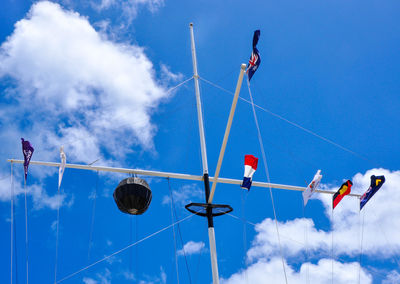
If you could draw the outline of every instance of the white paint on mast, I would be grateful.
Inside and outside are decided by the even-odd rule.
[[[215,234],[214,227],[209,227],[208,229],[208,233],[210,244],[210,254],[211,258],[212,268],[213,283],[219,283],[219,278],[217,261],[216,244],[215,238]]]
[[[191,47],[192,54],[193,68],[196,98],[197,109],[199,126],[200,139],[202,159],[204,184],[205,188],[206,202],[208,201],[209,197],[209,189],[208,168],[206,148],[204,129],[202,111],[199,84],[198,80],[199,78],[197,70],[197,63],[193,27],[193,23],[190,23]],[[215,235],[213,225],[213,220],[212,213],[207,209],[208,228],[209,236],[210,252],[212,271],[213,284],[219,284],[218,267],[216,252]]]

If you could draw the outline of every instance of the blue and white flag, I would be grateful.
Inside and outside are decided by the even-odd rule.
[[[385,177],[383,175],[381,176],[377,176],[373,175],[369,178],[371,178],[371,183],[369,188],[368,189],[363,195],[360,200],[360,211],[364,206],[372,197],[377,191],[381,188],[385,181]]]
[[[260,57],[259,52],[256,46],[258,42],[260,35],[260,30],[256,30],[254,33],[253,38],[253,48],[252,52],[247,68],[247,73],[249,81],[250,81],[252,77],[258,68],[260,64],[261,60]]]

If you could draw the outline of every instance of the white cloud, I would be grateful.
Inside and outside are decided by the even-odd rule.
[[[86,18],[73,11],[66,11],[57,4],[46,1],[42,1],[33,5],[26,18],[16,23],[14,31],[1,46],[0,55],[0,77],[6,77],[15,79],[15,88],[8,89],[5,95],[11,104],[0,112],[3,123],[9,127],[3,131],[18,128],[12,132],[18,137],[23,132],[25,137],[41,151],[34,152],[36,157],[58,157],[58,149],[63,143],[69,160],[89,163],[103,157],[102,153],[106,152],[113,157],[120,158],[131,151],[132,146],[138,145],[147,150],[153,150],[153,137],[157,129],[151,122],[151,115],[163,99],[167,98],[165,84],[158,82],[152,63],[146,56],[143,49],[138,46],[112,42],[94,29]],[[172,80],[176,75],[170,73]]]
[[[186,185],[183,185],[180,189],[172,191],[175,206],[182,207],[187,204],[192,202],[193,201],[200,201],[197,199],[199,199],[204,196],[204,192],[201,190],[197,184],[190,184]],[[170,203],[170,196],[166,194],[163,198],[162,203],[164,205],[169,205]]]
[[[357,259],[360,253],[360,247],[363,215],[365,213],[363,237],[363,255],[376,261],[383,260],[391,260],[400,254],[400,212],[397,207],[400,202],[400,171],[391,171],[383,169],[372,169],[363,174],[359,173],[354,176],[352,192],[362,194],[368,189],[371,175],[385,175],[386,182],[359,214],[359,199],[347,195],[335,209],[332,220],[332,195],[315,194],[318,199],[310,202],[322,202],[325,208],[325,215],[331,222],[333,230],[326,231],[318,229],[312,219],[300,218],[279,223],[279,230],[284,259],[294,259],[298,262],[305,262],[308,257],[309,260],[317,260],[318,264],[307,264],[309,268],[311,283],[331,283],[332,231],[334,239],[333,255],[334,259],[340,259],[344,256]],[[256,279],[267,279],[272,283],[282,283],[282,279],[278,280],[283,274],[278,241],[274,220],[268,218],[254,227],[257,233],[247,254],[248,267],[228,278],[225,283],[244,283],[244,277],[248,278],[250,283],[265,283]],[[334,271],[345,271],[345,273],[335,274],[335,283],[356,283],[359,278],[354,278],[359,270],[359,264],[355,262],[350,263],[334,261]],[[289,283],[298,283],[304,276],[305,263],[303,263],[299,272],[295,272],[291,266],[286,265],[289,277]],[[390,283],[399,277],[398,271],[393,271],[387,275],[386,283]],[[373,277],[363,270],[362,283],[371,283]],[[335,191],[339,188],[340,184],[333,186],[324,186],[327,190]],[[265,271],[275,272],[269,277]],[[324,272],[329,276],[324,276]]]
[[[325,214],[330,219],[333,225],[334,249],[336,255],[358,256],[360,249],[360,234],[362,227],[363,214],[365,213],[363,239],[363,254],[380,258],[387,258],[394,255],[400,255],[400,245],[398,241],[400,237],[400,214],[398,207],[400,200],[400,171],[391,172],[383,169],[372,169],[363,174],[358,173],[353,178],[353,192],[361,194],[369,188],[371,174],[386,176],[386,182],[382,187],[367,204],[360,213],[359,208],[359,198],[345,197],[335,209],[332,222],[332,195],[318,195],[325,207]],[[304,251],[304,244],[306,244],[311,254],[316,253],[330,255],[332,231],[317,230],[312,219],[302,218],[279,223],[279,229],[284,252],[287,257],[294,256]],[[272,256],[277,254],[278,243],[274,221],[268,218],[256,226],[257,235],[253,243],[253,247],[248,252],[248,257],[250,261],[266,255]],[[327,189],[335,192],[339,185]],[[307,232],[307,243],[305,238]]]
[[[36,210],[47,208],[55,210],[60,206],[65,206],[69,207],[73,205],[74,200],[73,196],[68,199],[64,192],[59,195],[55,191],[54,195],[49,195],[43,187],[42,185],[34,184],[27,186],[27,195],[31,197],[33,202],[33,208]],[[11,200],[11,183],[9,179],[0,180],[0,201],[6,202]],[[15,182],[14,183],[13,187],[15,202],[18,202],[18,197],[24,194],[25,190],[19,183]]]
[[[262,259],[253,264],[246,269],[234,274],[227,279],[221,279],[221,284],[241,284],[250,283],[254,284],[273,283],[285,283],[281,259],[279,258],[274,258],[268,261]],[[331,272],[332,262],[328,259],[322,259],[316,264],[304,263],[298,272],[291,267],[285,264],[288,281],[288,283],[302,283],[325,284],[332,283]],[[334,261],[334,283],[339,284],[358,283],[358,279],[359,263],[342,263]],[[372,277],[363,270],[361,270],[360,277],[360,283],[372,283]]]
[[[189,241],[184,245],[182,249],[177,252],[178,255],[183,256],[181,255],[186,255],[186,256],[199,253],[204,249],[205,245],[205,243],[203,242],[199,242]]]

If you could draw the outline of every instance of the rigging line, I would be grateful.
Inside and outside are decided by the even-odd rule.
[[[56,246],[55,257],[54,276],[54,283],[58,282],[57,281],[57,275],[58,261],[58,257],[59,239],[59,227],[60,215],[61,199],[60,190],[60,186],[58,186],[57,195],[58,200],[57,213],[57,218],[56,237]]]
[[[358,283],[360,284],[361,278],[361,264],[362,260],[363,244],[363,236],[364,228],[365,214],[365,210],[364,208],[362,224],[361,229],[361,234],[360,249],[359,264],[359,268]]]
[[[175,227],[173,225],[172,229],[173,233],[174,245],[175,266],[176,270],[177,283],[179,284],[179,271],[177,254],[176,239],[175,231]],[[170,197],[171,219],[171,223],[175,222],[174,221],[173,207],[172,196],[172,192],[170,184],[170,179],[169,177],[167,178]]]
[[[14,223],[14,197],[13,178],[13,165],[12,161],[10,165],[11,177],[11,196],[10,200],[11,204],[11,223],[10,230],[11,234],[10,239],[10,250],[11,248],[10,255],[10,278],[11,284],[13,283],[13,250],[14,242],[13,244],[14,232],[14,227],[13,229]]]
[[[199,255],[196,268],[195,273],[194,280],[194,284],[198,283],[197,282],[199,269],[200,267],[200,263],[201,257],[203,253],[204,249],[201,249]],[[204,235],[203,236],[204,238]]]
[[[99,171],[97,171],[96,179],[96,183],[95,187],[93,203],[92,212],[92,216],[90,233],[89,238],[88,251],[87,260],[89,263],[90,259],[90,253],[91,251],[93,238],[94,226],[95,219],[96,205],[97,194],[99,177]]]
[[[330,144],[343,150],[366,161],[368,161],[372,163],[376,163],[365,156],[351,150],[335,142],[316,133],[296,123],[289,120],[284,117],[269,110],[264,107],[254,104],[254,106],[265,112],[266,112],[277,118],[286,122],[297,128],[301,129],[309,134],[314,136]],[[200,79],[213,86],[223,91],[232,95],[234,94],[234,93],[209,81],[205,79],[200,77]],[[250,104],[252,104],[253,103],[239,96],[239,99]]]
[[[139,263],[138,259],[139,259],[138,247],[135,247],[135,273],[138,278]],[[138,227],[139,229],[138,220],[140,219],[136,218],[135,219],[135,242],[139,241],[138,240]]]
[[[181,232],[179,222],[177,226],[178,227],[178,231],[180,238],[182,246],[182,250],[184,255],[186,267],[189,279],[189,282],[192,283],[191,278],[190,270],[189,267],[187,259],[186,252],[184,248],[184,244]],[[176,209],[173,197],[173,194],[171,194],[171,199],[175,216],[176,219],[178,219],[177,212],[176,214]]]
[[[13,228],[12,226],[13,234],[13,240],[12,240],[14,249],[15,251],[14,260],[15,258],[15,283],[19,284],[18,277],[18,258],[17,241],[16,237],[17,233],[16,219],[15,208],[15,198],[14,189],[15,189],[13,173],[13,167],[11,167],[11,184],[12,198],[11,203],[12,201],[12,208]],[[11,274],[11,282],[12,280],[13,274]],[[13,272],[11,267],[11,273]]]
[[[244,198],[243,196],[245,193],[242,189],[241,197],[242,205],[242,213],[243,223],[242,221],[243,227],[243,250],[244,254],[243,259],[243,265],[246,266],[246,253],[247,249],[246,222],[245,205],[247,198],[248,195],[246,194]],[[248,276],[247,269],[245,269],[245,280],[247,284],[248,282]]]
[[[333,248],[334,240],[334,228],[333,211],[333,207],[332,205],[331,216],[332,224],[331,245],[331,260],[332,258],[331,265],[331,278],[332,284],[334,283],[334,277],[333,279],[334,271],[334,252]]]
[[[133,228],[132,224],[132,220],[133,216],[131,215],[128,216],[129,220],[129,243],[132,243],[132,226]],[[128,258],[129,256],[129,261],[128,272],[133,274],[132,269],[133,271],[132,267],[132,263],[133,253],[131,249],[129,254]]]
[[[252,108],[253,114],[257,129],[258,134],[258,138],[262,154],[265,171],[267,177],[268,183],[270,183],[270,179],[267,161],[260,130],[256,113],[254,106],[253,98],[251,93],[250,84],[248,77],[247,76],[247,81],[248,89],[251,101]],[[282,263],[285,279],[286,284],[288,283],[283,253],[279,232],[278,226],[278,222],[275,207],[271,186],[269,186],[269,189],[272,206],[274,215],[275,223],[280,251]]]
[[[28,245],[28,223],[27,204],[27,190],[26,179],[24,175],[24,182],[25,200],[25,243],[26,261],[26,283],[28,284],[29,282],[29,264]]]
[[[77,271],[68,275],[60,280],[57,281],[57,283],[60,283],[96,265],[132,247],[156,235],[172,227],[173,226],[178,224],[188,219],[193,217],[195,214],[191,214],[180,220],[161,229],[125,247],[101,259]]]
[[[17,241],[17,237],[16,239],[17,234],[17,230],[16,219],[14,219],[14,243],[15,255],[14,260],[15,258],[15,283],[17,284],[19,283],[18,278],[18,258]],[[14,216],[16,216],[15,211],[15,201],[14,199],[14,203],[13,210]]]
[[[308,225],[306,221],[305,223],[305,231],[304,236],[305,240],[306,258],[306,283],[308,284],[309,282],[309,258],[308,241]],[[303,215],[303,219],[307,220],[306,219],[305,212],[305,207],[303,201],[304,200],[301,200]]]

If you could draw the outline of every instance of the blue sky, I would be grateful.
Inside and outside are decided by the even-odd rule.
[[[262,62],[251,82],[251,91],[256,104],[268,111],[256,109],[265,148],[271,182],[302,186],[309,183],[317,170],[322,169],[322,188],[334,191],[347,179],[353,179],[353,192],[362,194],[367,188],[371,174],[385,174],[387,182],[359,214],[357,198],[346,197],[331,214],[331,196],[315,194],[303,212],[301,193],[273,189],[284,261],[289,283],[333,283],[357,283],[378,283],[400,283],[400,195],[399,142],[400,42],[399,3],[395,1],[285,1],[281,2],[261,1],[195,1],[144,0],[140,1],[97,0],[31,1],[3,0],[0,12],[0,140],[2,144],[0,152],[0,245],[1,283],[10,283],[10,204],[11,180],[9,158],[22,159],[20,137],[30,140],[35,149],[33,160],[59,162],[59,146],[64,145],[68,163],[87,164],[99,159],[94,165],[146,169],[202,175],[202,169],[193,79],[176,89],[169,89],[192,77],[189,25],[193,21],[194,26],[210,175],[214,174],[241,62],[246,64],[250,55],[253,30],[261,29],[259,48]],[[132,217],[119,212],[111,196],[119,181],[129,176],[66,169],[61,189],[61,199],[57,198],[58,170],[30,165],[28,182],[29,282],[34,283],[54,283],[57,208],[60,204],[59,238],[57,280],[61,279],[189,215],[183,206],[188,203],[205,201],[201,182],[169,180],[146,177],[153,192],[153,200],[146,214]],[[269,191],[253,187],[250,192],[243,192],[238,186],[217,184],[214,202],[228,204],[234,208],[233,215],[215,218],[215,225],[219,270],[221,283],[285,283]],[[212,283],[206,220],[194,216],[175,227],[175,250],[173,229],[168,229],[61,282],[66,283],[178,283],[177,274],[181,283]],[[239,100],[220,176],[242,179],[244,154],[262,157],[250,104]],[[19,164],[13,166],[15,200],[16,242],[13,269],[13,283],[25,283],[25,231],[23,167]],[[276,114],[348,149],[342,149],[279,118]],[[261,158],[253,180],[268,181]],[[171,218],[170,187],[174,195],[176,214]],[[240,97],[250,99],[247,85],[243,84]]]

